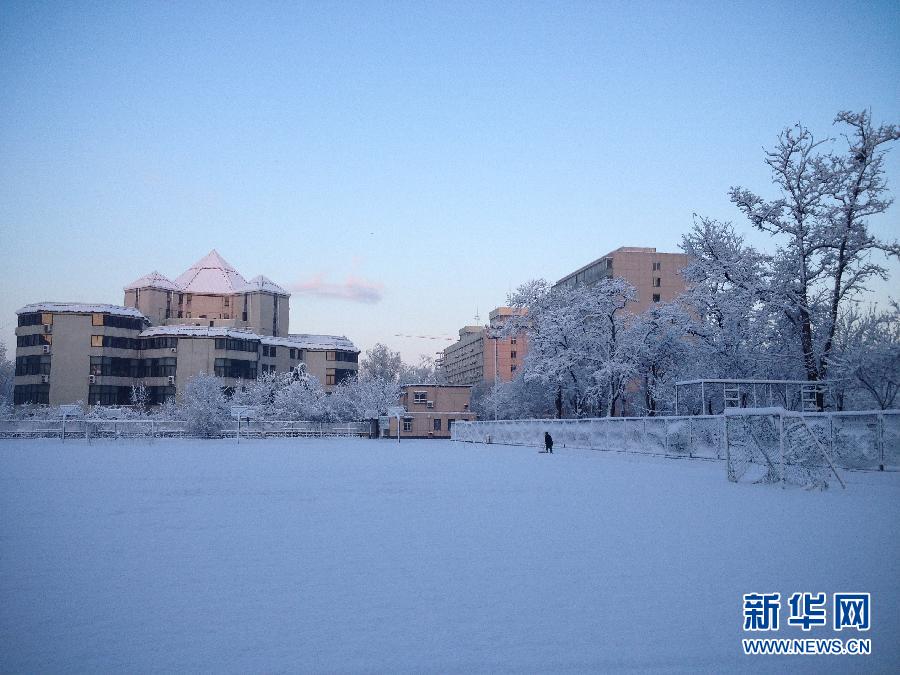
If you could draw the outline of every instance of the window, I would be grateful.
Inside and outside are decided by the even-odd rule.
[[[45,325],[53,325],[53,313],[43,313],[41,316],[41,323]]]
[[[517,358],[517,352],[516,350],[512,350],[510,353],[510,358],[513,359]]]
[[[335,385],[335,369],[326,369],[325,381],[325,385]]]
[[[652,270],[655,271],[659,271],[661,268],[661,263],[659,262],[654,262],[652,265]]]
[[[42,315],[38,313],[29,313],[27,314],[22,314],[18,315],[18,326],[23,326],[40,325],[41,321]]]
[[[510,366],[510,372],[512,373],[516,372],[517,368],[517,365],[514,364]]]
[[[656,303],[660,302],[660,298],[661,298],[660,294],[653,294],[652,296],[652,300],[655,304]]]
[[[333,361],[337,360],[336,353],[335,351],[330,351],[326,352],[326,360],[329,361]]]
[[[427,401],[427,391],[415,391],[414,394],[414,404],[425,404]]]
[[[657,288],[661,287],[661,278],[659,277],[654,277],[653,280],[653,287],[657,287]]]
[[[413,419],[409,417],[404,417],[403,420],[403,430],[404,432],[408,432],[412,430],[412,425]]]
[[[455,419],[451,418],[447,420],[447,428],[448,432],[452,430],[452,426],[455,421]]]
[[[33,333],[35,334],[17,336],[17,347],[26,347],[48,345],[52,344],[52,335],[43,333]]]
[[[226,296],[224,299],[224,307],[229,307],[230,305],[230,298]]]
[[[433,421],[433,430],[436,431],[441,431],[442,426],[441,419],[436,417]]]
[[[99,313],[92,313],[92,326],[103,326],[104,324],[103,318],[103,314]]]
[[[226,377],[255,380],[257,376],[256,362],[251,360],[216,358],[214,362],[214,372],[217,377]]]
[[[36,355],[30,356],[16,357],[15,364],[15,376],[36,375],[49,375],[51,366],[50,356],[43,356]]]
[[[105,336],[99,335],[91,335],[91,347],[103,347],[103,337]]]
[[[14,405],[20,405],[28,403],[41,404],[49,404],[49,384],[30,384],[28,385],[15,385],[14,390]]]
[[[290,347],[289,352],[289,358],[292,360],[296,359],[296,349]]]
[[[516,345],[517,343],[517,338],[514,337],[510,339],[510,344],[512,345]]]

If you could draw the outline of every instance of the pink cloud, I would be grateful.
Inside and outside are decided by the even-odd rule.
[[[319,274],[308,281],[298,282],[289,286],[290,292],[320,297],[338,299],[370,304],[374,304],[380,302],[383,296],[383,284],[369,281],[358,277],[348,276],[343,283],[330,283],[324,280],[323,275]]]

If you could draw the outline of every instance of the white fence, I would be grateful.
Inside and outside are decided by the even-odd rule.
[[[0,438],[80,438],[84,439],[119,438],[152,438],[191,437],[186,422],[177,420],[141,419],[122,420],[80,419],[59,419],[0,420]],[[354,422],[328,423],[300,421],[254,420],[231,421],[216,437],[224,438],[311,437],[328,437],[369,436],[370,422]]]
[[[647,417],[616,417],[581,419],[546,419],[455,422],[450,437],[455,441],[543,447],[544,431],[551,432],[555,448],[568,447],[681,457],[726,459],[728,446],[727,417],[723,415],[709,416]],[[880,469],[884,467],[900,469],[900,410],[829,413],[807,413],[802,416],[822,444],[827,447],[836,466],[848,469]],[[741,414],[752,414],[754,409],[740,409]]]

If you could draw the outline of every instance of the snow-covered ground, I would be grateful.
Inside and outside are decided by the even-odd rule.
[[[888,671],[900,664],[900,549],[897,525],[900,473],[845,473],[849,489],[821,492],[727,483],[723,463],[561,449],[551,456],[526,448],[429,441],[374,441],[355,439],[287,439],[258,441],[65,442],[50,440],[0,441],[0,672],[287,671],[520,671],[673,670],[716,672],[731,670]],[[742,593],[770,591],[872,592],[872,631],[850,637],[871,637],[872,657],[763,657],[742,655]],[[831,629],[813,629],[809,637],[829,637]],[[780,631],[775,637],[799,635],[794,629]]]

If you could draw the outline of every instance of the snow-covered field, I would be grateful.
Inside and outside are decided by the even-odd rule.
[[[723,463],[561,449],[552,456],[527,448],[426,441],[284,439],[247,442],[221,441],[94,442],[0,441],[0,672],[291,671],[521,671],[674,670],[716,672],[731,670],[890,671],[900,663],[900,473],[845,473],[848,489],[816,492],[727,483]],[[872,637],[872,657],[757,657],[741,653],[742,593],[770,591],[872,592],[872,631],[850,637]],[[830,636],[830,630],[813,628],[812,637]],[[799,635],[793,628],[774,636]]]

